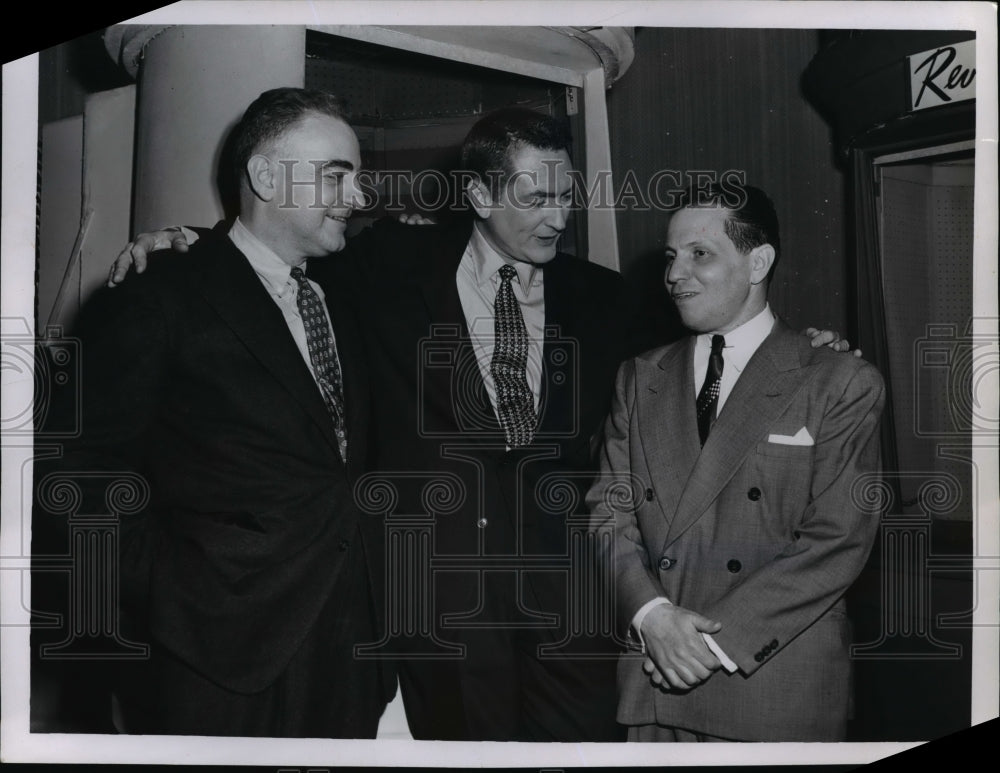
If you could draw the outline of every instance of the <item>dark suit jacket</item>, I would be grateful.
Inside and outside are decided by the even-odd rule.
[[[147,479],[152,496],[140,514],[123,518],[121,586],[130,620],[197,671],[231,691],[251,693],[267,687],[280,674],[328,600],[347,586],[366,594],[371,578],[346,576],[351,551],[365,550],[351,485],[366,466],[369,387],[359,328],[347,301],[351,288],[333,284],[328,299],[344,374],[350,458],[346,467],[339,458],[333,426],[317,387],[294,343],[280,312],[241,253],[223,235],[205,235],[186,256],[153,254],[147,272],[96,299],[80,327],[83,344],[84,429],[81,438],[68,446],[64,467],[79,470],[137,471]]]
[[[492,410],[472,349],[456,285],[456,271],[471,234],[471,221],[445,226],[411,227],[384,219],[349,242],[348,249],[325,266],[348,263],[361,274],[358,284],[371,365],[371,382],[377,409],[373,415],[374,469],[393,482],[399,496],[394,514],[436,514],[434,549],[438,556],[517,555],[567,557],[566,515],[583,511],[583,497],[595,471],[594,452],[609,404],[614,374],[624,354],[626,313],[617,273],[562,253],[544,267],[545,329],[541,414],[534,443],[528,448],[506,454],[503,433]],[[465,612],[475,609],[481,587],[478,573],[459,571],[437,584],[436,613]],[[566,617],[565,590],[548,570],[530,574],[527,606]],[[450,482],[455,501],[435,507],[424,486],[433,479]],[[335,279],[323,272],[324,264],[312,261],[309,274],[326,287]]]
[[[723,624],[715,640],[740,669],[732,675],[720,670],[688,692],[653,688],[638,656],[624,656],[619,667],[619,721],[631,725],[656,723],[739,740],[828,741],[843,739],[850,697],[849,626],[842,596],[864,566],[878,527],[878,515],[867,505],[863,486],[878,469],[878,423],[884,402],[884,383],[874,367],[857,358],[811,347],[808,340],[779,322],[741,374],[702,449],[696,432],[692,337],[645,354],[621,366],[602,459],[602,478],[588,496],[599,525],[614,525],[620,623],[625,628],[642,605],[660,595]],[[629,505],[607,495],[615,483],[634,492]]]

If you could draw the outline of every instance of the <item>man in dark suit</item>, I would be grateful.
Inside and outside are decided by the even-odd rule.
[[[131,639],[150,642],[150,658],[121,666],[116,686],[120,730],[130,733],[261,736],[374,737],[387,697],[379,661],[353,659],[354,644],[378,638],[375,595],[365,558],[365,524],[353,500],[352,484],[366,466],[370,387],[349,285],[332,282],[323,290],[302,275],[307,261],[342,249],[347,219],[360,196],[355,178],[361,162],[356,137],[331,96],[300,89],[276,89],[262,94],[246,111],[233,136],[235,170],[240,182],[240,215],[227,233],[206,235],[184,257],[151,255],[149,270],[96,299],[81,326],[84,406],[82,438],[68,445],[62,467],[84,473],[130,471],[143,475],[150,489],[148,507],[122,521],[121,577],[124,621]]]
[[[606,426],[600,477],[588,495],[597,529],[614,528],[614,560],[621,624],[645,656],[624,655],[619,665],[619,721],[628,725],[630,740],[836,741],[844,739],[850,696],[849,625],[843,595],[865,565],[879,520],[866,504],[861,486],[878,470],[878,424],[884,401],[884,383],[875,368],[860,359],[813,348],[774,316],[766,301],[767,285],[779,252],[778,220],[770,200],[759,189],[747,188],[741,200],[728,200],[717,190],[704,200],[691,199],[672,217],[667,238],[667,288],[692,336],[624,363],[619,373],[612,411]]]
[[[433,520],[428,572],[400,585],[413,593],[400,615],[427,608],[425,636],[400,636],[385,649],[397,653],[402,691],[411,731],[416,738],[470,740],[604,741],[624,738],[614,719],[614,642],[596,628],[560,651],[559,646],[601,600],[590,596],[578,599],[585,609],[572,618],[572,584],[584,582],[591,567],[586,559],[570,568],[570,522],[594,472],[592,450],[607,410],[614,373],[624,354],[626,312],[618,274],[557,250],[573,197],[568,133],[561,122],[526,109],[505,109],[486,116],[472,128],[462,147],[462,169],[472,175],[466,193],[476,216],[452,225],[413,227],[386,220],[351,241],[348,250],[372,291],[364,299],[377,409],[373,414],[374,467],[399,497],[386,523],[391,531],[400,516],[425,515]],[[436,481],[450,486],[457,501],[450,507],[427,502],[423,489]],[[423,575],[430,583],[416,592],[412,589]]]

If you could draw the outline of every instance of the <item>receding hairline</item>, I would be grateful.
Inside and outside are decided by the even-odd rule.
[[[265,150],[279,149],[291,133],[298,129],[311,118],[327,118],[342,124],[348,131],[351,137],[357,139],[356,134],[345,118],[314,109],[308,109],[290,123],[278,134],[267,139],[253,150],[252,155],[266,155]],[[342,159],[324,160],[324,166],[335,163],[348,169],[354,169],[353,162]]]

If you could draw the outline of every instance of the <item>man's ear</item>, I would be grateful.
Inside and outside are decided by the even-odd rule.
[[[251,157],[247,162],[246,171],[249,184],[255,195],[263,201],[272,201],[277,193],[277,183],[271,161],[265,156],[258,154]]]
[[[480,180],[475,180],[468,183],[466,187],[466,193],[471,205],[476,212],[478,216],[484,219],[488,219],[492,210],[493,204],[493,199],[488,187]]]
[[[763,244],[750,251],[751,269],[751,284],[755,285],[760,283],[766,279],[775,259],[775,251],[772,245],[768,244]]]

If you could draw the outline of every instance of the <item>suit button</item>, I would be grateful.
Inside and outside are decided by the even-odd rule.
[[[764,659],[764,655],[760,652],[756,653],[755,652],[754,658],[757,663],[761,663]]]
[[[778,647],[778,642],[775,638],[769,645],[772,651]]]
[[[483,529],[488,525],[488,522],[486,518],[480,518],[477,522],[477,524],[478,528]]]
[[[727,568],[730,573],[737,573],[741,571],[742,567],[741,562],[735,559],[732,559],[727,562]]]
[[[675,560],[669,557],[664,556],[659,559],[658,566],[661,571],[666,571],[670,570],[675,563]]]
[[[645,501],[652,501],[654,498],[654,491],[650,488],[645,489]]]
[[[339,543],[338,547],[341,552],[344,552],[348,550],[350,546],[350,541],[346,539],[342,539]]]
[[[748,498],[752,501],[758,501],[761,497],[761,493],[760,489],[756,487],[752,487],[747,494]]]

